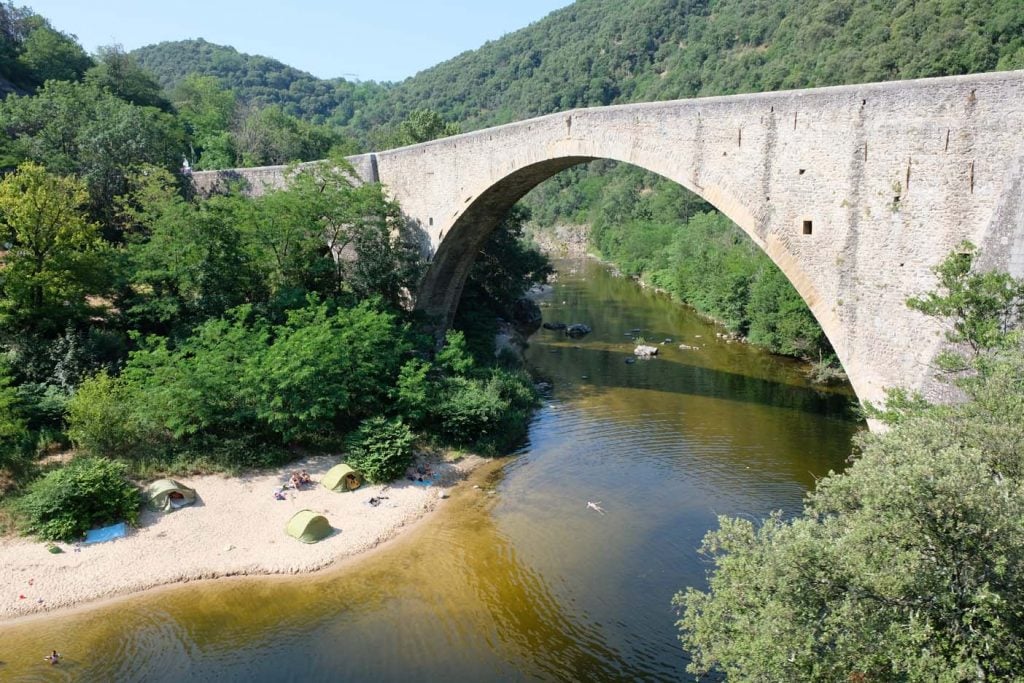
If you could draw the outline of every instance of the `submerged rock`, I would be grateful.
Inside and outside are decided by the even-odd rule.
[[[562,330],[566,329],[567,325],[561,322],[545,322],[541,325],[544,329],[553,330]]]
[[[585,324],[579,323],[575,323],[566,327],[565,332],[566,335],[572,338],[580,338],[592,332],[592,328]]]

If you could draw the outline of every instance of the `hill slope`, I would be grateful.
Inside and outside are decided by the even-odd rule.
[[[249,102],[282,104],[289,113],[353,128],[364,136],[374,126],[399,120],[414,109],[428,107],[459,123],[466,130],[576,107],[943,75],[1024,67],[1024,5],[1018,0],[873,0],[595,0],[579,0],[533,24],[438,65],[394,85],[317,78],[269,58],[244,54],[199,39],[143,47],[132,54],[169,89],[190,72],[214,76]]]
[[[386,89],[373,82],[363,83],[351,82],[344,79],[321,79],[271,58],[241,53],[233,48],[214,44],[201,39],[160,43],[140,48],[131,52],[139,64],[154,74],[161,85],[170,93],[187,75],[196,74],[217,77],[224,87],[234,90],[242,101],[258,107],[274,104],[281,106],[287,113],[318,122],[330,119],[338,125],[348,125],[360,104],[367,99],[373,99]]]

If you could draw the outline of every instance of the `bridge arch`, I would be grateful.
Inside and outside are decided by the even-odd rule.
[[[497,228],[516,202],[541,183],[568,168],[602,158],[623,162],[627,160],[569,154],[525,165],[509,172],[468,202],[465,208],[445,232],[424,276],[417,295],[416,308],[436,319],[445,330],[453,321],[467,277],[478,254],[493,230]],[[764,241],[756,229],[756,213],[747,207],[755,193],[745,192],[741,199],[729,189],[716,185],[710,189],[706,186],[698,187],[691,181],[692,174],[682,177],[671,177],[672,169],[665,169],[661,159],[655,157],[645,165],[636,164],[636,160],[627,162],[671,180],[702,198],[733,221],[772,259],[806,302],[831,342],[837,323],[830,311],[823,307],[813,284],[781,241]]]
[[[933,267],[964,239],[979,245],[981,264],[1024,276],[1024,202],[1020,201],[1024,170],[1024,71],[997,73],[583,109],[559,113],[403,148],[349,158],[362,179],[381,182],[425,238],[432,261],[417,298],[417,307],[445,321],[450,319],[476,251],[514,202],[542,180],[570,166],[594,159],[611,159],[644,168],[679,183],[719,209],[749,235],[780,268],[808,304],[830,340],[861,400],[883,401],[886,387],[904,387],[935,401],[949,399],[949,387],[936,379],[933,360],[944,344],[945,323],[907,309],[905,300],[935,287]],[[253,192],[283,183],[284,168],[227,171],[248,178]],[[193,175],[198,189],[215,185],[225,172]]]

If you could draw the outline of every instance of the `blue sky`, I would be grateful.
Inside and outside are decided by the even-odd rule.
[[[201,37],[212,43],[231,45],[242,52],[265,55],[324,78],[341,76],[363,80],[396,81],[541,19],[555,9],[571,4],[571,0],[506,0],[494,3],[487,0],[306,0],[299,2],[256,0],[176,0],[156,2],[139,0],[14,0],[16,6],[27,5],[50,20],[56,29],[76,35],[87,51],[93,52],[99,46],[119,43],[129,50],[161,41]]]

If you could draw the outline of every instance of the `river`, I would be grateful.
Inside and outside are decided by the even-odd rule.
[[[227,579],[179,586],[0,626],[0,681],[358,681],[679,680],[687,677],[670,598],[683,586],[704,586],[707,565],[696,550],[719,514],[763,517],[776,508],[793,514],[815,479],[844,465],[853,434],[863,427],[854,414],[849,386],[823,390],[808,386],[797,363],[716,338],[712,324],[592,261],[562,261],[554,288],[540,297],[546,320],[589,323],[595,332],[579,341],[545,329],[533,336],[526,358],[536,373],[552,385],[520,451],[474,475],[480,489],[464,483],[442,509],[401,538],[355,563],[300,577]],[[660,348],[659,358],[628,363],[637,334]],[[65,658],[53,668],[41,659],[53,647]],[[599,502],[604,514],[586,507]]]

